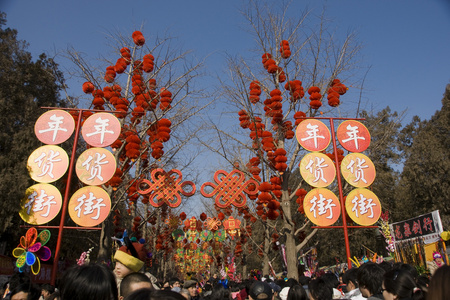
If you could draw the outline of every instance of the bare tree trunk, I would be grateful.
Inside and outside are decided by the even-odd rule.
[[[269,257],[270,245],[269,234],[269,230],[268,226],[265,226],[264,235],[264,247],[263,266],[263,275],[269,275],[270,273],[270,262]]]
[[[98,262],[108,262],[108,261],[111,256],[110,250],[111,248],[111,216],[110,216],[103,222],[102,223],[102,227],[100,237],[99,246],[98,259],[97,257]]]

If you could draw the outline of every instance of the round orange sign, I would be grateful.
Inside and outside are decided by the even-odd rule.
[[[335,165],[329,157],[322,153],[312,152],[304,156],[299,165],[300,172],[304,180],[310,185],[316,187],[325,187],[329,185],[333,182],[336,175],[336,170]]]
[[[331,140],[331,135],[329,130],[325,124],[318,120],[314,119],[306,119],[299,124],[296,129],[296,136],[297,140],[302,147],[309,151],[321,151],[327,148]]]
[[[334,224],[338,219],[340,215],[340,211],[341,207],[339,201],[337,197],[334,193],[329,190],[325,188],[316,188],[307,193],[304,199],[303,205],[305,213],[309,220],[315,224],[319,226],[328,226]]]
[[[116,169],[116,161],[114,157],[111,152],[106,149],[102,148],[90,148],[82,153],[77,160],[76,165],[76,173],[79,179],[84,183],[88,185],[92,185],[97,186],[105,183],[111,179],[115,173]]]
[[[368,148],[370,144],[371,138],[370,134],[367,128],[361,123],[355,120],[346,120],[340,124],[337,130],[337,134],[336,134],[340,144],[347,150],[350,152],[360,152],[364,151]]]
[[[36,122],[34,130],[36,135],[39,140],[45,144],[53,145],[60,144],[67,140],[71,136],[74,131],[75,127],[75,123],[73,118],[68,112],[61,110],[51,110],[41,115]]]
[[[103,222],[109,214],[111,207],[111,201],[107,192],[100,187],[92,186],[86,186],[76,191],[72,196],[69,202],[68,209],[71,219],[77,224],[84,227],[95,226]]]
[[[375,224],[378,220],[381,214],[381,205],[379,200],[377,196],[371,191],[367,189],[363,188],[358,188],[351,191],[347,196],[345,206],[347,213],[354,222],[360,225],[365,226],[369,226]]]
[[[34,225],[39,225],[47,223],[54,219],[61,209],[62,203],[62,198],[61,194],[57,188],[50,184],[35,184],[27,189],[25,196],[21,201],[21,209],[18,213],[26,223]]]
[[[65,173],[69,165],[69,159],[67,154],[65,150],[58,146],[52,145],[46,145],[40,147],[34,151],[28,158],[27,167],[29,171],[30,177],[34,180],[41,183],[50,183],[55,181],[62,177]]]
[[[353,186],[358,187],[366,187],[371,185],[375,179],[376,173],[375,167],[373,163],[366,155],[359,153],[350,153],[346,156],[345,156],[341,163],[341,172],[346,181]]]
[[[87,118],[84,123],[82,129],[82,135],[85,141],[90,145],[94,147],[106,147],[112,144],[119,136],[121,131],[121,127],[120,122],[115,116],[109,113],[96,113]]]

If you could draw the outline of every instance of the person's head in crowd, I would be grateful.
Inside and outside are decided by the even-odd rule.
[[[230,296],[229,289],[226,289],[223,284],[218,283],[213,286],[212,291],[209,298],[211,300],[226,300],[230,299]]]
[[[145,289],[139,289],[133,292],[127,296],[124,300],[187,300],[181,294],[168,290],[154,290],[143,288]]]
[[[175,277],[174,277],[169,280],[169,285],[171,289],[177,288],[181,289],[181,283],[179,279]]]
[[[268,283],[260,281],[254,281],[249,290],[249,299],[252,300],[271,300],[273,297],[272,289]]]
[[[361,265],[358,269],[357,278],[359,286],[362,296],[368,298],[374,295],[381,295],[382,293],[381,288],[383,280],[383,275],[385,274],[385,270],[378,265],[379,264],[369,262]]]
[[[62,300],[118,300],[118,293],[117,286],[113,272],[104,265],[90,264],[91,265],[74,266],[66,271],[62,278],[60,286],[59,285]]]
[[[188,292],[190,297],[196,297],[198,292],[197,291],[197,281],[193,280],[187,280],[183,285],[183,289],[186,289]]]
[[[419,288],[424,294],[426,299],[426,296],[428,292],[430,281],[429,277],[424,275],[420,275],[422,276],[418,276],[418,277],[416,280],[416,287]]]
[[[301,285],[295,285],[290,288],[289,289],[287,297],[287,300],[307,300],[308,298],[307,292],[305,290]]]
[[[34,284],[31,284],[31,282],[27,283],[22,283],[18,285],[17,285],[12,289],[11,290],[10,296],[10,300],[37,300],[39,299],[41,295],[41,291],[39,287]]]
[[[409,272],[415,281],[416,280],[418,276],[418,274],[417,270],[413,265],[404,263],[396,263],[392,266],[392,270],[402,270]],[[388,271],[390,271],[389,269]]]
[[[129,274],[124,277],[120,284],[120,294],[119,299],[121,300],[125,298],[134,291],[142,288],[153,289],[153,288],[152,284],[150,280],[145,274],[137,272],[134,272]]]
[[[212,286],[210,282],[206,282],[203,287],[202,289],[202,293],[201,298],[206,298],[207,296],[208,300],[210,295],[211,295],[212,291]]]
[[[413,277],[409,271],[405,269],[394,269],[384,274],[382,286],[383,298],[386,300],[411,299],[416,292],[422,294],[421,290],[416,288],[416,284]]]
[[[190,300],[191,298],[190,293],[188,289],[182,288],[180,292],[179,291],[180,295],[182,295],[185,300]]]
[[[164,282],[162,286],[162,289],[167,290],[171,290],[170,285],[170,284],[169,280],[168,280],[164,281]]]
[[[9,290],[9,294],[10,296],[10,292],[18,286],[22,284],[29,284],[31,283],[31,279],[30,276],[26,273],[19,272],[15,273],[11,276],[7,285],[7,289]]]
[[[443,264],[443,260],[442,255],[438,252],[437,251],[433,253],[433,259],[439,267],[440,266]]]
[[[47,300],[59,300],[61,299],[60,294],[61,293],[57,290],[54,290],[56,291],[51,294],[46,298],[44,299]]]
[[[131,273],[140,271],[144,265],[144,261],[147,255],[144,245],[137,242],[130,242],[129,238],[125,238],[125,245],[122,246],[116,251],[114,256],[115,264],[114,274],[116,275],[117,279],[122,279],[127,275]]]
[[[359,288],[357,277],[358,268],[351,268],[344,273],[343,278],[343,282],[346,286],[347,288],[347,292],[349,292]]]
[[[298,284],[298,281],[297,280],[293,278],[290,278],[286,281],[285,286],[286,287],[291,287]]]
[[[49,284],[43,284],[41,287],[41,294],[44,299],[47,299],[48,296],[55,292],[55,287],[53,285]]]
[[[429,287],[427,296],[426,300],[436,300],[447,299],[450,294],[450,266],[444,265],[436,270],[431,279]]]
[[[328,300],[332,299],[333,295],[333,291],[321,277],[320,277],[310,281],[308,286],[310,297],[311,300]]]
[[[308,285],[308,284],[311,279],[311,278],[304,275],[301,275],[299,278],[299,284],[303,286],[304,287]]]

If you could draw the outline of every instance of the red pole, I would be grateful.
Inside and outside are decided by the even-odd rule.
[[[52,270],[51,280],[51,284],[55,286],[57,272],[58,268],[59,255],[63,233],[64,225],[66,214],[69,196],[70,188],[70,184],[72,179],[72,175],[75,161],[75,157],[78,140],[80,127],[81,125],[82,115],[83,109],[79,110],[77,123],[76,127],[73,147],[71,155],[71,159],[69,165],[67,181],[65,193],[62,207],[62,211],[60,223],[58,233],[57,244],[56,246],[54,262]]]
[[[330,117],[330,126],[334,152],[335,160],[336,171],[338,184],[339,193],[339,197],[341,205],[341,213],[344,233],[346,253],[347,257],[348,269],[351,269],[351,261],[350,257],[351,257],[349,244],[347,223],[345,216],[345,204],[343,200],[343,192],[341,182],[340,170],[338,160],[337,146],[336,141],[334,125],[334,119]]]

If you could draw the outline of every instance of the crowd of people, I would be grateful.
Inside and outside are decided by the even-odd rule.
[[[67,270],[59,282],[57,289],[49,284],[38,286],[32,283],[29,276],[24,273],[14,274],[10,279],[4,293],[3,299],[12,300],[152,300],[160,299],[181,300],[312,300],[346,299],[353,300],[383,300],[437,300],[450,299],[450,267],[444,264],[435,270],[432,276],[420,276],[414,266],[401,263],[390,264],[385,262],[380,264],[370,262],[362,265],[358,268],[351,268],[340,274],[329,272],[317,273],[312,277],[300,276],[299,280],[266,276],[261,278],[253,277],[237,282],[214,276],[205,281],[198,281],[193,277],[183,281],[178,278],[160,281],[150,274],[142,271],[144,264],[139,246],[131,243],[115,252],[115,270],[101,264],[91,264],[77,265]]]

